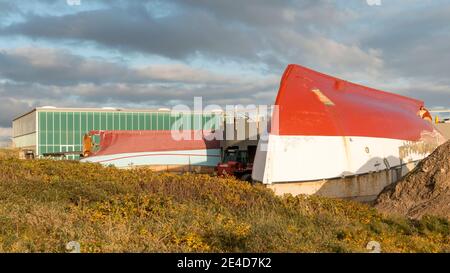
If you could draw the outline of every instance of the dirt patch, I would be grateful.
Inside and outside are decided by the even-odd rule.
[[[428,157],[418,164],[416,168],[397,183],[387,186],[379,195],[375,203],[376,208],[385,213],[404,215],[411,218],[418,219],[425,215],[431,215],[443,217],[450,219],[450,140],[439,147]]]

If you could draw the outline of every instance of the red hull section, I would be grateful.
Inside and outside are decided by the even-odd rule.
[[[170,151],[191,150],[214,149],[220,149],[220,141],[216,140],[206,140],[205,138],[197,140],[194,140],[194,134],[200,132],[196,131],[189,131],[189,135],[191,136],[191,140],[177,140],[172,137],[172,131],[100,131],[100,149],[93,155],[95,156],[128,153]],[[205,136],[211,133],[204,133]]]
[[[274,123],[272,128],[278,127],[278,130],[272,130],[271,134],[282,135],[327,136],[352,136],[375,137],[415,141],[420,140],[422,132],[427,131],[432,132],[434,128],[431,123],[419,117],[418,112],[423,105],[421,101],[359,85],[317,72],[298,65],[289,65],[284,73],[276,101],[278,108],[274,113],[273,122],[279,121],[278,126]]]

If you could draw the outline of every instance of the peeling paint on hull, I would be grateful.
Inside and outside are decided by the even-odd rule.
[[[436,130],[430,132],[423,132],[421,137],[419,141],[406,141],[405,144],[399,147],[399,155],[402,160],[413,154],[417,154],[421,155],[425,157],[431,153],[440,145],[445,142],[445,138]]]

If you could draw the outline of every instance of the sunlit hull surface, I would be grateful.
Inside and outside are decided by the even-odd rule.
[[[423,105],[421,101],[377,90],[348,82],[296,65],[289,65],[283,76],[276,102],[277,107],[272,118],[272,130],[266,139],[259,142],[252,175],[253,179],[268,184],[288,182],[297,182],[339,178],[376,172],[397,168],[408,163],[419,161],[430,154],[437,146],[444,142],[444,138],[434,127],[432,123],[421,118],[417,113]]]
[[[203,138],[194,141],[193,131],[189,131],[191,139],[177,139],[173,137],[171,131],[105,131],[100,133],[100,148],[98,152],[82,160],[84,162],[100,163],[106,165],[113,165],[120,168],[143,166],[148,166],[160,170],[177,170],[184,171],[195,170],[196,167],[214,168],[220,160],[220,145],[219,141],[210,141]]]

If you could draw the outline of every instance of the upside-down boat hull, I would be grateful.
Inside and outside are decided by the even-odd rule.
[[[178,139],[174,138],[171,131],[100,131],[100,150],[81,161],[85,162],[100,163],[104,165],[112,165],[120,168],[139,167],[143,166],[151,168],[158,171],[188,171],[211,172],[220,160],[220,142],[215,140],[207,140],[203,137],[194,140],[194,131],[188,132],[191,139]]]
[[[272,129],[267,138],[259,142],[252,175],[253,179],[269,185],[284,183],[304,183],[367,174],[394,169],[419,161],[429,155],[444,139],[431,123],[418,115],[419,111],[424,105],[421,101],[377,90],[348,82],[296,65],[289,65],[283,76],[276,102],[276,107],[272,119]],[[306,188],[305,194],[311,190]]]

